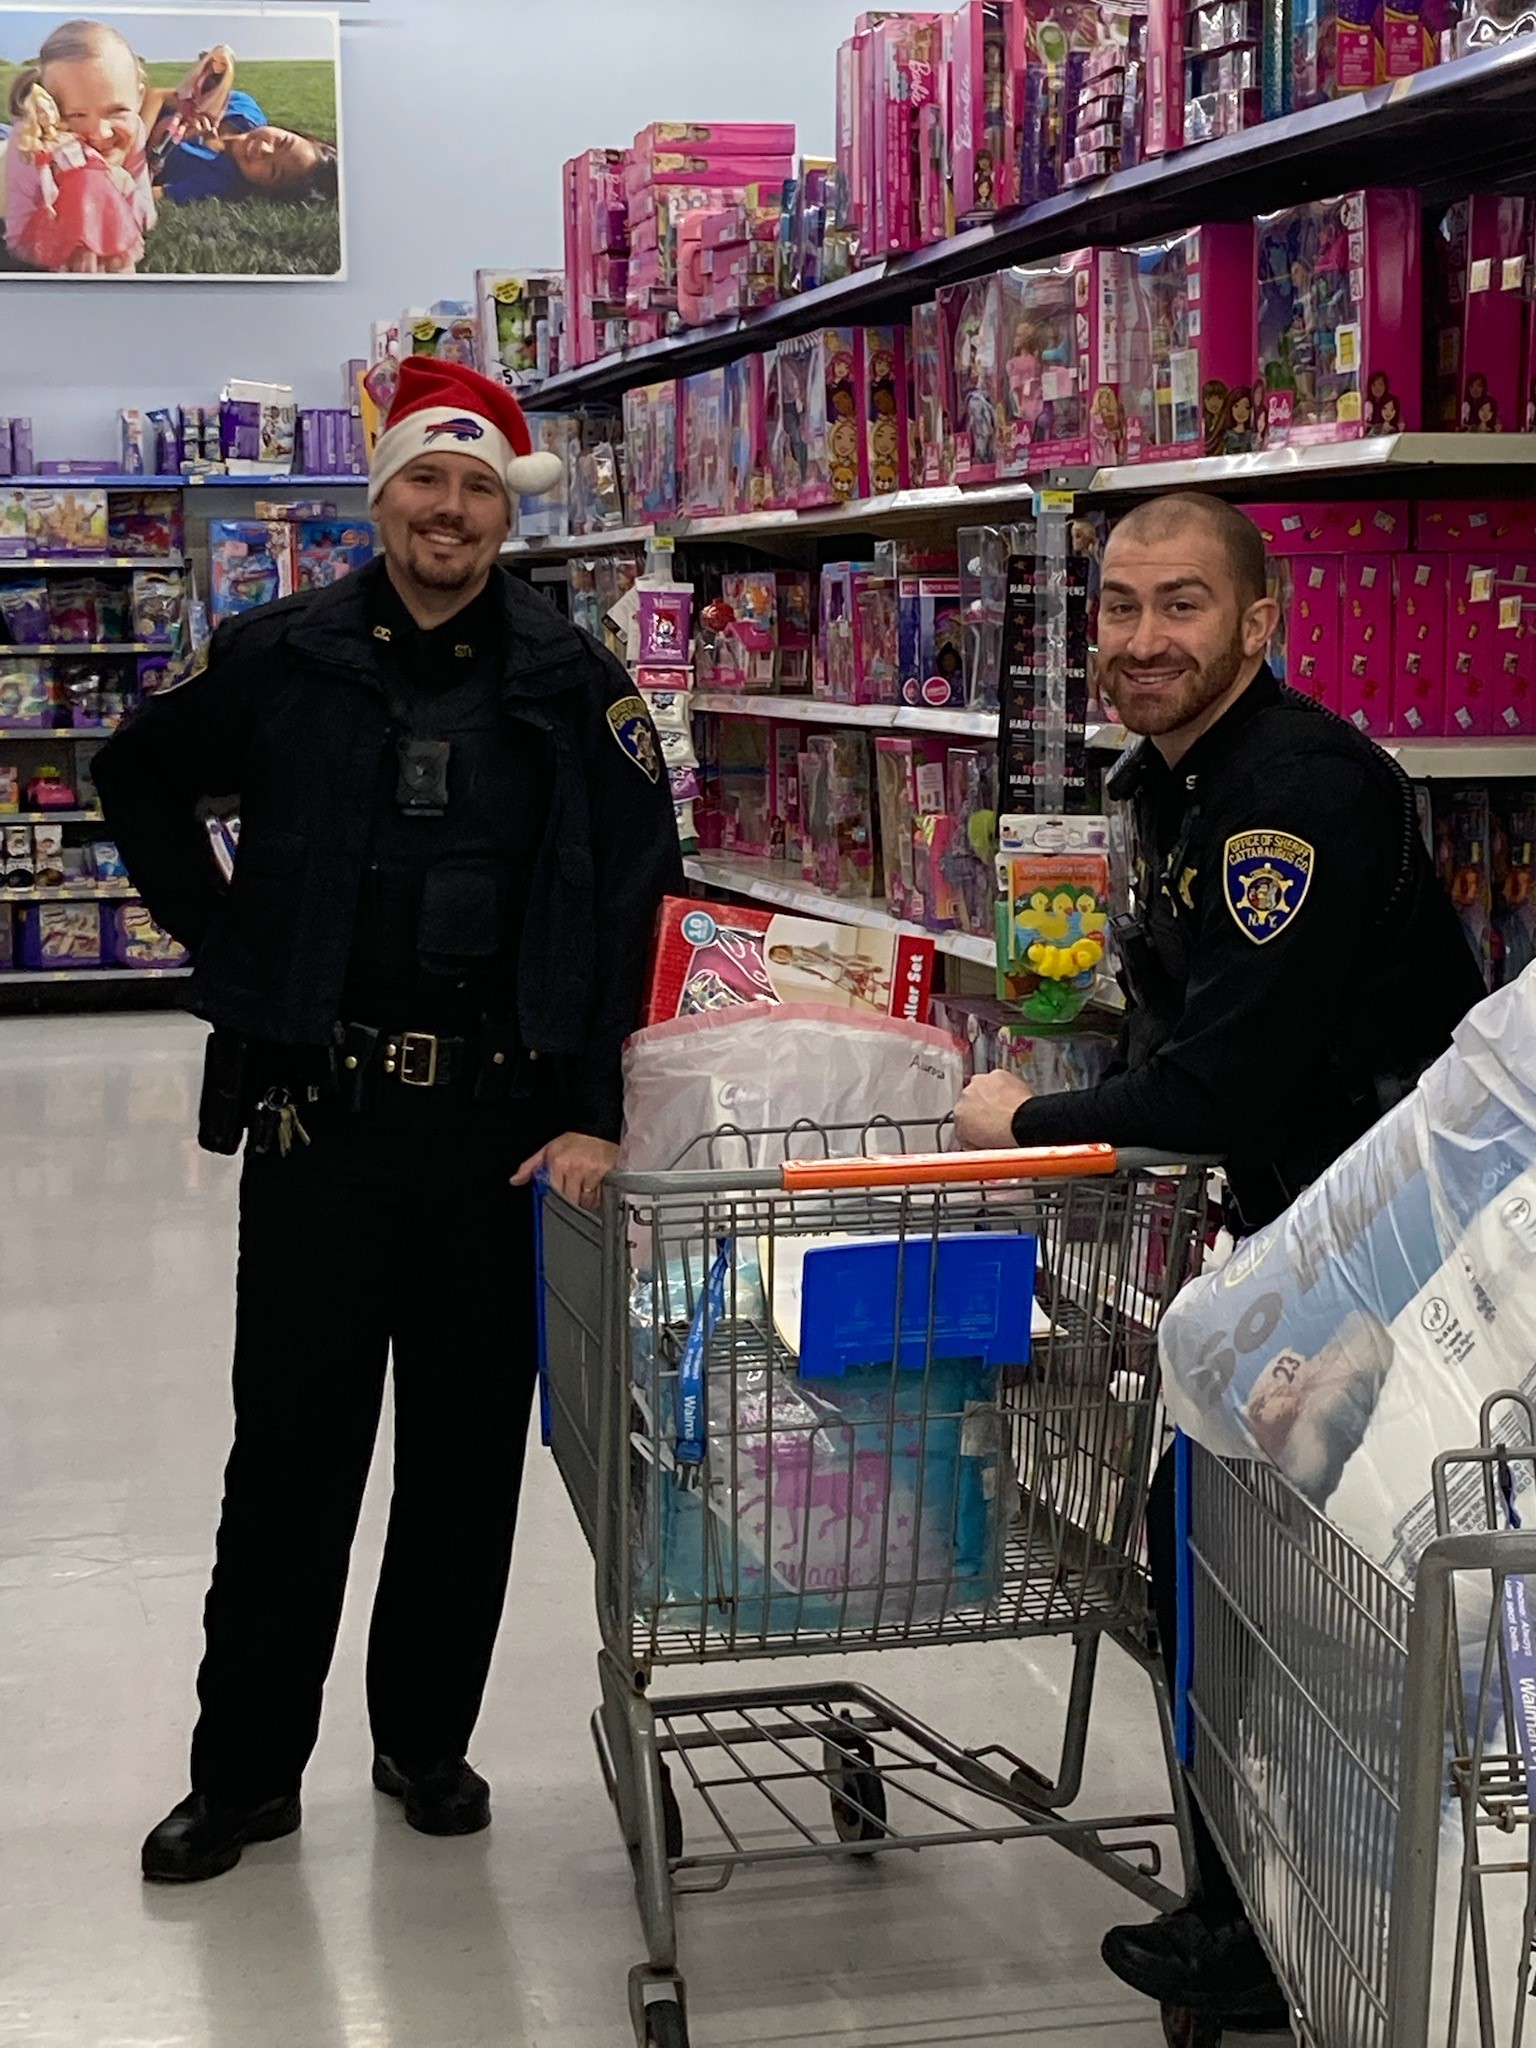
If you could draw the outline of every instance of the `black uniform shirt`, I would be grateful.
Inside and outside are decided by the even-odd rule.
[[[1222,1156],[1245,1224],[1254,1229],[1277,1214],[1373,1121],[1448,1044],[1454,1026],[1484,992],[1479,972],[1419,834],[1411,786],[1389,758],[1344,721],[1280,685],[1267,668],[1173,769],[1147,740],[1118,769],[1111,791],[1134,800],[1137,822],[1139,935],[1127,952],[1130,1003],[1118,1061],[1097,1088],[1027,1101],[1012,1122],[1021,1146],[1099,1141]]]
[[[540,734],[508,718],[502,706],[503,600],[496,576],[481,595],[443,625],[428,630],[416,626],[381,563],[368,571],[374,641],[396,731],[407,721],[411,738],[448,741],[448,801],[442,817],[406,816],[398,802],[399,759],[393,733],[377,778],[372,834],[343,1006],[344,1018],[388,1029],[468,1030],[482,1013],[514,1011],[518,945],[531,879],[546,823],[552,771]]]

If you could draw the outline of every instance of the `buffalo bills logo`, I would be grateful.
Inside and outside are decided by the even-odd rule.
[[[462,442],[472,442],[484,438],[486,428],[472,417],[458,416],[435,424],[427,429],[425,438],[428,444],[444,434]]]

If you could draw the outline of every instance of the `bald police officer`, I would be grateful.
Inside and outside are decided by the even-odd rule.
[[[971,1082],[956,1112],[961,1143],[977,1148],[1101,1141],[1225,1159],[1235,1229],[1252,1232],[1269,1221],[1415,1082],[1483,991],[1480,975],[1423,844],[1411,786],[1393,761],[1345,721],[1276,681],[1264,658],[1280,615],[1267,591],[1264,543],[1252,521],[1219,500],[1191,492],[1146,502],[1117,524],[1104,553],[1099,620],[1099,685],[1139,744],[1116,769],[1110,792],[1133,805],[1136,833],[1134,924],[1121,937],[1128,1011],[1117,1059],[1102,1084],[1081,1092],[1040,1097],[999,1071]],[[1198,1883],[1188,1906],[1156,1923],[1112,1929],[1102,1949],[1109,1968],[1133,1987],[1167,2003],[1234,2020],[1284,2020],[1284,2003],[1209,1834],[1197,1813]],[[1176,1616],[1171,1467],[1156,1478],[1147,1519],[1160,1635],[1171,1658]]]

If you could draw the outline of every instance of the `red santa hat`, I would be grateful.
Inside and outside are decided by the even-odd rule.
[[[369,479],[369,500],[371,505],[392,476],[417,457],[437,451],[468,456],[492,469],[511,498],[540,495],[554,489],[566,473],[559,455],[533,449],[527,420],[512,393],[480,373],[460,364],[414,355],[402,361],[395,398],[374,450]]]

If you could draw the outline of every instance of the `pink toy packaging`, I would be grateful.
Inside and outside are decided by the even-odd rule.
[[[1536,700],[1532,700],[1536,676],[1536,565],[1528,556],[1503,556],[1498,561],[1499,658],[1494,678],[1495,694],[1491,708],[1490,731],[1498,737],[1526,735],[1536,727]]]
[[[1008,269],[992,279],[992,318],[998,338],[1000,399],[998,472],[1004,476],[1022,475],[1056,463],[1114,464],[1124,457],[1123,413],[1117,391],[1102,378],[1096,252],[1077,251],[1045,264]]]
[[[1253,231],[1250,223],[1219,223],[1156,243],[1098,253],[1100,381],[1117,391],[1123,416],[1123,461],[1131,462],[1250,452],[1258,446],[1253,332],[1249,311],[1249,286],[1254,264]]]
[[[769,849],[771,857],[799,866],[803,855],[799,790],[799,760],[802,738],[800,727],[774,721],[769,729],[768,770],[769,785],[768,810]]]
[[[1445,731],[1452,736],[1491,736],[1500,664],[1506,647],[1518,647],[1519,603],[1501,617],[1497,558],[1462,555],[1450,559],[1447,622]]]
[[[624,453],[627,475],[627,499],[631,516],[639,522],[674,516],[678,505],[680,434],[677,380],[668,380],[647,386],[635,387],[623,394]]]
[[[915,486],[938,487],[953,481],[953,442],[946,396],[940,312],[936,303],[914,307],[911,324],[912,411],[910,473]]]
[[[1430,296],[1429,325],[1437,355],[1431,369],[1437,414],[1429,424],[1442,430],[1483,433],[1522,430],[1526,418],[1522,358],[1527,315],[1528,202],[1516,196],[1478,195],[1454,202],[1433,220],[1428,239]]]
[[[1446,649],[1448,587],[1447,558],[1444,554],[1402,553],[1394,557],[1395,603],[1393,626],[1393,681],[1392,732],[1399,738],[1437,737],[1445,733]]]
[[[942,31],[938,14],[888,14],[874,30],[871,48],[873,152],[872,250],[879,254],[898,253],[920,246],[919,202],[921,193],[923,109],[936,104],[941,75]]]
[[[942,817],[946,803],[946,747],[943,741],[903,735],[880,735],[876,741],[876,770],[886,906],[891,915],[916,923],[926,923],[929,907],[922,869],[926,868],[921,820]]]
[[[634,137],[632,157],[639,163],[659,154],[678,151],[706,150],[729,156],[792,157],[796,149],[796,129],[793,123],[708,123],[660,121],[649,124]]]
[[[684,186],[724,192],[738,192],[753,184],[778,185],[794,174],[794,154],[775,156],[748,156],[712,148],[658,152],[631,162],[625,173],[626,196],[633,200],[660,188]]]
[[[1286,680],[1291,687],[1336,711],[1341,708],[1341,685],[1343,566],[1341,557],[1316,556],[1292,565],[1292,599],[1287,627]]]
[[[1003,364],[998,302],[989,279],[940,288],[938,302],[946,413],[952,430],[952,480],[959,484],[989,482],[997,476]]]
[[[801,510],[848,501],[858,495],[860,436],[855,371],[855,329],[836,327],[781,341],[776,352],[778,401],[769,450],[775,504]]]
[[[1341,558],[1344,574],[1339,711],[1363,733],[1380,739],[1390,730],[1392,689],[1393,561],[1392,556],[1356,554]]]
[[[920,167],[918,201],[918,241],[922,246],[951,237],[956,231],[950,121],[956,17],[942,14],[938,22],[939,44],[934,98],[920,109],[918,143]]]
[[[1266,410],[1264,446],[1279,447],[1343,441],[1416,429],[1420,419],[1422,367],[1421,200],[1411,191],[1371,188],[1261,217],[1257,223],[1257,362]]]
[[[858,731],[808,735],[800,764],[800,791],[804,844],[802,877],[834,895],[851,899],[868,898],[874,893],[874,837],[871,796],[869,751],[865,734]]]
[[[856,374],[861,434],[859,496],[881,496],[907,488],[911,482],[910,459],[911,430],[906,330],[898,327],[867,327],[857,330]]]
[[[1143,156],[1153,158],[1178,150],[1184,146],[1184,82],[1185,0],[1149,0],[1146,35],[1147,63],[1143,141]]]
[[[1241,507],[1258,528],[1271,555],[1288,556],[1361,552],[1377,554],[1407,549],[1412,541],[1413,525],[1407,501],[1394,501],[1373,505],[1352,501],[1336,503],[1271,503]],[[1425,547],[1444,543],[1424,542]]]
[[[854,626],[854,701],[858,703],[893,703],[899,700],[899,629],[896,582],[877,568],[855,570],[851,590]]]
[[[727,374],[722,367],[693,374],[682,381],[682,410],[681,441],[684,454],[684,485],[682,509],[690,518],[724,515],[731,507],[731,435]]]
[[[1011,117],[1015,96],[1010,90],[1007,68],[1010,20],[1019,0],[962,0],[954,19],[951,83],[952,169],[956,224],[972,225],[1016,204],[1019,149]]]
[[[1441,549],[1451,553],[1472,553],[1491,557],[1500,551],[1536,553],[1536,501],[1487,499],[1468,501],[1446,500],[1418,500],[1414,512],[1415,545],[1424,550]]]
[[[733,514],[763,509],[769,498],[769,486],[764,407],[766,357],[754,355],[735,359],[724,367],[726,418],[729,440],[727,487],[727,510]]]

